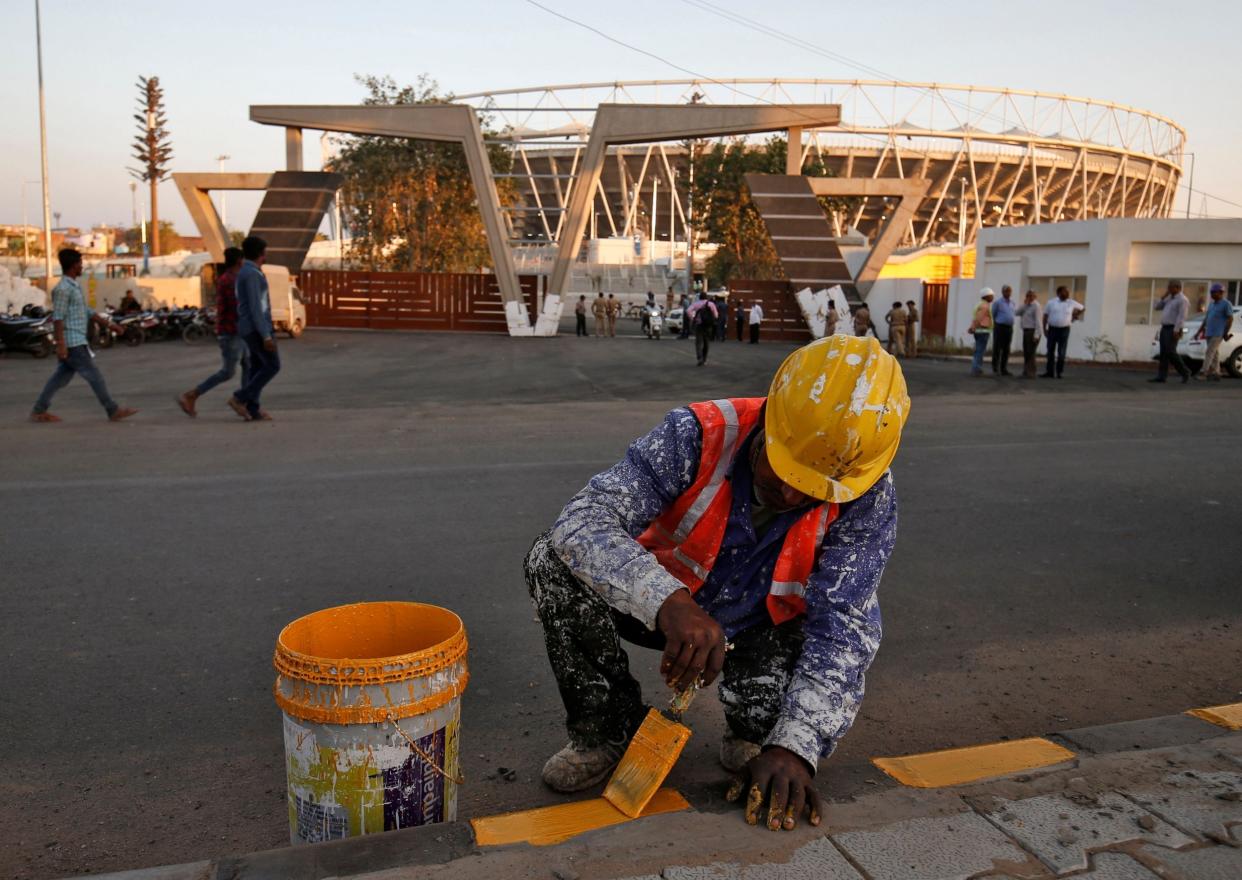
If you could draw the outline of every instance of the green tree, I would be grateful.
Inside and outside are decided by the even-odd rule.
[[[171,252],[181,249],[183,245],[181,237],[170,221],[159,221],[158,228],[158,235],[165,251]],[[121,239],[129,248],[131,254],[141,255],[141,242],[142,232],[141,227],[132,227],[125,230]],[[151,240],[155,240],[156,230],[154,224],[148,224],[148,234]]]
[[[697,145],[695,159],[694,211],[696,231],[699,238],[718,243],[720,247],[705,265],[709,286],[722,286],[732,279],[770,280],[786,278],[762,218],[751,200],[743,176],[749,173],[785,174],[787,139],[775,135],[757,147],[741,139],[719,141],[709,146]],[[818,156],[810,155],[804,163],[802,174],[809,176],[833,176]],[[848,208],[848,200],[820,198],[825,210]]]
[[[385,270],[453,272],[477,271],[491,263],[487,240],[463,149],[459,145],[389,137],[343,136],[341,150],[330,169],[345,176],[341,196],[343,222],[351,232],[349,258],[354,264]],[[423,74],[414,85],[400,86],[390,77],[356,76],[368,94],[363,104],[380,105],[446,103],[452,98],[439,92],[437,84]],[[493,171],[501,173],[511,170],[512,158],[504,148],[493,144],[488,148]],[[500,179],[497,184],[502,204],[516,199],[513,182]]]

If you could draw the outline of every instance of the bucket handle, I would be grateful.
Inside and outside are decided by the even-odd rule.
[[[443,777],[460,786],[465,784],[464,774],[460,774],[455,777],[450,775],[419,747],[416,743],[400,726],[394,715],[390,712],[387,717],[395,729],[406,742],[411,750],[425,763]]]

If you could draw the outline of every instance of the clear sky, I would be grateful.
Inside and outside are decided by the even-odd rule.
[[[43,0],[43,31],[52,205],[64,226],[130,222],[129,186],[137,75],[158,75],[164,88],[175,155],[172,170],[214,171],[218,154],[229,154],[228,171],[266,171],[283,167],[283,131],[247,121],[250,103],[354,103],[363,96],[353,74],[389,74],[404,84],[427,72],[446,90],[459,93],[522,86],[600,80],[678,78],[685,75],[660,61],[618,46],[518,0],[299,2],[91,2]],[[1167,115],[1188,129],[1189,149],[1196,154],[1195,188],[1238,204],[1207,200],[1206,214],[1242,217],[1242,3],[1237,0],[1129,0],[993,0],[846,2],[712,0],[716,5],[755,18],[901,79],[1034,89],[1115,101]],[[721,19],[683,0],[630,0],[606,3],[540,2],[671,61],[713,77],[869,77],[857,70]],[[38,181],[39,167],[33,0],[2,0],[3,42],[0,65],[0,223],[21,222],[23,181]],[[161,214],[187,233],[195,231],[171,181],[160,187]],[[258,197],[236,194],[229,196],[229,226],[248,228]],[[26,194],[30,222],[39,223],[39,186],[31,184]],[[314,167],[315,144],[307,143],[307,167]],[[1175,205],[1185,211],[1185,189]]]

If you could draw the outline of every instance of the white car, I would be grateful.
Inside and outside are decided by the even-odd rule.
[[[665,327],[669,333],[680,333],[682,329],[684,317],[684,309],[679,306],[672,309],[669,313],[665,321]]]
[[[1185,320],[1183,334],[1176,349],[1192,372],[1198,372],[1202,367],[1206,354],[1206,340],[1203,334],[1204,315],[1199,313]],[[1222,366],[1233,378],[1242,378],[1242,306],[1233,306],[1233,325],[1230,338],[1222,341],[1219,354]],[[1159,331],[1157,331],[1151,346],[1152,359],[1159,359]]]

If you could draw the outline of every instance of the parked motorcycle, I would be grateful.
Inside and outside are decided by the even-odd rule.
[[[185,325],[182,330],[182,339],[189,344],[195,344],[214,337],[214,316],[207,309],[196,309],[194,315]]]
[[[154,320],[149,313],[131,313],[125,314],[113,313],[107,316],[113,326],[102,328],[92,323],[92,344],[102,349],[110,348],[119,341],[130,347],[142,344],[146,337],[144,324]]]
[[[48,357],[55,349],[53,327],[50,315],[45,314],[40,317],[6,316],[0,317],[0,348],[6,352],[19,351],[27,352],[38,358]]]

